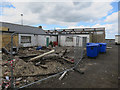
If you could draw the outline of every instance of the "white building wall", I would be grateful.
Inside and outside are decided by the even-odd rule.
[[[57,36],[42,35],[37,35],[29,34],[19,34],[19,45],[24,47],[37,46],[46,46],[46,39],[48,36],[49,39],[49,43],[50,41],[54,42],[52,41],[57,41]],[[59,42],[57,42],[61,45],[59,46],[76,46],[76,36],[79,36],[80,38],[79,45],[82,46],[82,37],[87,37],[87,42],[89,42],[89,34],[84,34],[86,35],[60,35],[58,39]],[[31,43],[21,43],[21,36],[31,36]],[[72,36],[73,38],[73,42],[66,42],[66,37],[69,37],[67,36]]]
[[[57,41],[57,36],[53,36],[45,35],[38,35],[38,45],[41,46],[46,46],[46,38],[49,38],[49,44],[50,42],[51,40],[52,42],[55,41]]]
[[[87,37],[87,44],[90,40],[90,35],[75,35],[80,37],[79,45],[82,46],[83,42],[82,44],[83,40],[83,37]],[[74,45],[75,47],[76,45],[76,40]]]
[[[89,41],[89,35],[63,35],[59,36],[59,42],[60,46],[76,46],[76,37],[79,36],[80,37],[79,41],[79,45],[82,46],[82,42],[83,38],[81,37],[87,37],[87,44]],[[71,36],[73,37],[73,42],[66,42],[66,37],[68,37]]]
[[[46,46],[46,36],[44,35],[38,35],[38,45],[41,46]]]
[[[38,35],[34,35],[36,43],[35,46],[38,46]]]
[[[19,46],[25,47],[36,46],[37,46],[37,41],[38,43],[37,39],[37,36],[32,34],[19,34]],[[21,43],[21,36],[31,36],[31,43]]]
[[[19,34],[19,46],[25,47],[36,46],[46,46],[46,39],[48,36],[49,39],[49,43],[50,41],[54,42],[52,41],[57,41],[57,36],[41,35],[37,35],[29,34]],[[21,43],[21,36],[31,36],[31,43]]]
[[[50,36],[50,41],[53,41],[51,42],[57,41],[57,36]]]
[[[74,46],[74,39],[76,38],[73,38],[73,42],[66,42],[66,37],[71,36],[69,35],[61,35],[60,38],[60,46]]]

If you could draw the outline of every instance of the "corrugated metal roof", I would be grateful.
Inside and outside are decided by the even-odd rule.
[[[14,31],[18,33],[32,34],[46,34],[44,30],[40,28],[36,27],[29,26],[25,25],[22,25],[10,23],[4,22],[0,22],[1,25],[2,23],[2,27],[8,27],[9,29],[9,31]]]

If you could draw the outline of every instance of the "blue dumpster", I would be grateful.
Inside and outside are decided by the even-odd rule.
[[[86,46],[87,48],[87,56],[90,57],[97,57],[98,55],[98,46],[100,45],[96,44],[91,44]]]
[[[94,44],[98,44],[98,53],[100,53],[100,43],[96,43]]]
[[[98,55],[100,51],[100,47],[99,43],[87,43],[87,45],[96,44],[98,44]]]
[[[100,49],[100,44],[98,43],[92,43],[95,45],[99,45],[97,47],[98,53],[99,55]]]
[[[100,51],[101,53],[105,53],[106,52],[106,48],[107,44],[105,43],[99,43],[100,45]]]
[[[94,43],[88,43],[85,45],[89,45]]]

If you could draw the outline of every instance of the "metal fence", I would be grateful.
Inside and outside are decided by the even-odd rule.
[[[62,74],[67,71],[67,72],[72,70],[79,71],[77,72],[84,73],[78,70],[77,69],[77,67],[82,59],[83,59],[83,56],[85,52],[84,49],[86,46],[86,45],[88,38],[85,37],[75,36],[76,38],[76,45],[73,47],[69,47],[73,49],[74,49],[74,66],[71,68],[65,70],[61,72],[55,74],[47,77],[34,82],[28,84],[23,86],[19,87],[14,86],[14,80],[15,82],[13,75],[14,71],[13,73],[13,66],[11,66],[11,82],[12,88],[19,89],[24,88],[30,86],[39,82],[41,82],[50,78],[55,77],[58,75]],[[13,45],[13,37],[14,33],[11,37],[11,60],[13,60],[12,52],[13,50],[12,51]]]
[[[0,31],[0,47],[2,47],[2,33]],[[0,49],[0,64],[2,63],[2,51]],[[0,73],[0,77],[2,76],[2,65],[0,65]],[[2,85],[2,78],[0,78],[0,84],[1,85]],[[0,88],[1,90],[1,87]]]

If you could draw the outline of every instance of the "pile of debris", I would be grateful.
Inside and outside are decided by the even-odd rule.
[[[65,69],[65,67],[58,62],[56,61],[48,61],[44,63],[46,64],[39,64],[39,66],[35,66],[32,62],[26,62],[22,60],[19,60],[16,64],[14,70],[14,76],[18,77],[22,76],[26,76],[39,75],[46,75],[52,73],[56,73],[60,71]]]
[[[68,60],[68,54],[70,51],[69,49],[61,48],[63,49],[59,48],[58,48],[54,50],[52,50],[47,48],[43,50],[37,50],[34,48],[26,48],[28,49],[23,49],[19,50],[19,52],[16,56],[12,57],[14,58],[13,63],[13,72],[15,73],[13,73],[15,80],[15,85],[19,86],[17,87],[25,85],[29,83],[40,79],[41,77],[55,74],[69,68],[73,66],[73,64],[69,64],[72,63],[74,62],[69,60],[72,60],[73,56],[71,55],[69,56],[71,56]],[[7,58],[3,57],[2,71],[3,75],[3,83],[6,79],[7,76],[7,78],[9,77],[8,81],[10,81],[11,72],[10,71],[10,66],[11,64],[7,61],[10,60],[10,56],[8,55],[3,54],[3,56],[7,56],[5,57]],[[66,61],[69,62],[70,62],[70,63],[66,63]],[[66,53],[66,57],[65,55]]]
[[[50,51],[48,50],[52,50],[50,49],[52,48],[42,47],[42,49],[38,50],[35,49],[38,47],[32,47],[30,48],[20,48],[18,52],[18,56],[22,56],[20,57],[25,56],[33,55],[37,55]]]

